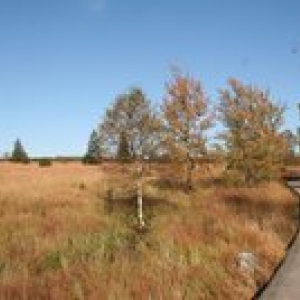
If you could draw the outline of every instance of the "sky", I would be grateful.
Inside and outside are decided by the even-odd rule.
[[[285,127],[295,131],[300,124],[296,105],[300,100],[300,0],[106,0],[0,0],[0,154],[11,151],[14,140],[20,138],[29,156],[83,155],[90,133],[99,123],[107,108],[114,100],[116,96],[135,86],[141,87],[151,100],[158,106],[165,93],[165,84],[170,78],[170,67],[175,65],[200,80],[207,95],[215,103],[218,99],[218,90],[225,87],[229,77],[237,77],[245,83],[256,85],[264,89],[269,89],[273,98],[287,106]]]

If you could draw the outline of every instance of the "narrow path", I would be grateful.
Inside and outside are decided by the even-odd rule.
[[[300,300],[300,236],[298,235],[297,239],[289,251],[287,257],[285,261],[279,270],[270,284],[259,299],[260,300]],[[300,180],[298,181],[289,182],[289,184],[300,196]]]

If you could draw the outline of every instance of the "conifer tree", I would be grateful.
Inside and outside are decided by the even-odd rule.
[[[11,157],[11,161],[16,162],[28,163],[29,162],[29,158],[19,138],[14,142],[14,146]]]
[[[102,154],[101,143],[101,139],[99,135],[96,130],[93,130],[90,136],[90,138],[88,142],[87,151],[84,157],[83,162],[89,164],[95,164],[99,162],[100,162]]]
[[[300,127],[297,127],[297,137],[296,137],[298,149],[298,153],[300,153]],[[300,103],[298,103],[298,112],[300,118]]]

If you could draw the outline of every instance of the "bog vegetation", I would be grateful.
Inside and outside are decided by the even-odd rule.
[[[299,214],[296,199],[284,186],[280,178],[287,162],[292,156],[297,140],[291,132],[283,130],[284,107],[272,99],[271,95],[257,87],[244,84],[236,79],[230,79],[226,88],[220,90],[218,103],[208,98],[199,80],[175,69],[166,85],[165,96],[158,110],[140,88],[134,88],[116,97],[95,130],[91,133],[82,164],[63,157],[63,163],[46,158],[35,159],[28,165],[3,162],[0,167],[0,299],[250,299],[258,288],[269,278],[273,269],[284,254],[285,248],[296,230]],[[252,252],[258,261],[253,271],[240,269],[238,259],[240,252]],[[30,162],[22,143],[17,139],[10,160],[16,162]],[[222,132],[216,132],[213,125],[222,122]]]
[[[113,163],[104,163],[99,166],[85,166],[79,163],[54,163],[51,167],[41,168],[35,163],[24,165],[1,163],[0,171],[0,299],[137,299],[250,299],[258,287],[267,280],[275,266],[284,254],[285,247],[296,229],[298,213],[296,200],[282,184],[274,182],[250,188],[243,187],[233,188],[212,184],[211,180],[217,181],[223,171],[222,167],[211,168],[211,174],[196,169],[193,178],[196,187],[188,194],[172,183],[180,181],[180,167],[176,173],[170,164],[157,164],[148,168],[144,175],[144,218],[145,226],[141,231],[136,215],[136,192],[132,184],[135,179],[135,165],[128,165],[124,174],[124,167]],[[259,263],[254,272],[245,272],[239,268],[237,257],[243,251],[254,253]]]

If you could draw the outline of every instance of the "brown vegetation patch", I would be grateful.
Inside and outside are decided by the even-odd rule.
[[[50,168],[40,168],[35,165],[23,166],[1,163],[0,170],[0,299],[125,299],[230,299],[250,299],[257,287],[269,277],[274,267],[284,254],[285,246],[297,228],[298,207],[296,199],[282,184],[273,183],[254,188],[235,188],[207,185],[208,176],[199,175],[197,187],[188,195],[183,190],[157,184],[157,179],[168,173],[172,176],[169,165],[153,165],[149,168],[144,184],[144,198],[147,228],[145,232],[137,231],[134,226],[136,198],[134,186],[134,164],[126,166],[108,165],[101,167],[54,163]],[[238,268],[237,255],[243,251],[250,251],[256,255],[259,263],[254,273],[244,273]],[[115,193],[111,203],[111,212],[106,211],[108,189],[113,189]]]

